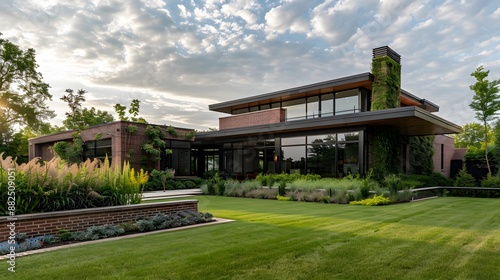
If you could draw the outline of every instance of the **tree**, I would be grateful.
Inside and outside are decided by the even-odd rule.
[[[75,94],[73,89],[65,89],[67,94],[60,98],[60,99],[69,104],[70,111],[65,113],[66,118],[63,123],[67,129],[74,130],[72,129],[78,130],[82,130],[86,127],[83,122],[82,109],[82,104],[85,100],[85,96],[86,91],[80,88]]]
[[[86,126],[94,126],[96,125],[109,123],[114,121],[114,117],[108,112],[99,110],[93,107],[89,108],[91,109],[83,108],[82,113],[83,122],[84,122]]]
[[[46,101],[51,100],[52,96],[49,92],[50,85],[42,81],[43,77],[41,73],[37,71],[38,66],[36,62],[34,49],[23,50],[18,46],[5,39],[0,38],[0,146],[6,147],[13,146],[14,137],[15,133],[27,126],[35,130],[39,129],[46,121],[55,116],[54,112],[47,107]],[[15,149],[6,151],[5,155],[17,156]]]
[[[109,123],[114,121],[114,117],[106,111],[97,110],[96,108],[92,107],[90,109],[86,108],[82,108],[82,104],[85,100],[84,96],[87,91],[80,88],[76,93],[71,89],[66,89],[66,93],[69,93],[60,99],[67,102],[70,109],[70,111],[65,113],[66,118],[63,123],[67,129],[83,130],[87,127],[102,124]]]
[[[454,140],[455,148],[469,148],[474,147],[480,150],[482,146],[485,142],[484,133],[484,127],[480,124],[476,122],[465,124],[462,128],[462,132],[453,136]],[[494,138],[494,134],[491,128],[492,127],[488,127],[489,134],[488,135],[488,141],[491,142]]]
[[[487,144],[489,140],[488,136],[489,134],[489,122],[493,121],[497,116],[497,112],[500,108],[500,98],[498,85],[500,84],[500,80],[490,81],[486,79],[488,76],[490,71],[485,71],[482,65],[480,66],[470,75],[476,79],[476,83],[470,86],[470,88],[475,94],[472,101],[469,105],[475,112],[475,118],[482,122],[485,147],[485,158],[489,174],[491,175],[491,168],[489,162]]]
[[[13,134],[11,141],[4,146],[0,146],[0,153],[13,154],[17,157],[16,162],[19,164],[28,162],[29,158],[29,139],[39,136],[58,132],[64,130],[64,128],[56,126],[51,126],[48,122],[39,128],[35,130],[29,127],[22,128],[17,132]]]
[[[137,99],[133,99],[129,107],[128,111],[128,115],[126,115],[127,109],[127,107],[117,103],[117,104],[114,105],[114,108],[117,114],[118,114],[119,120],[123,121],[127,121],[143,123],[147,123],[147,121],[143,118],[138,116],[139,114],[140,105],[140,101]]]

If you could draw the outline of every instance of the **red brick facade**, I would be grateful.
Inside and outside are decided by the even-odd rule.
[[[114,224],[118,224],[135,221],[139,217],[148,217],[153,216],[158,213],[162,213],[166,214],[181,211],[197,211],[198,200],[184,200],[180,201],[165,202],[129,205],[83,209],[42,213],[21,215],[10,217],[0,217],[0,242],[7,240],[10,235],[9,223],[15,222],[15,234],[24,233],[31,237],[57,233],[58,229],[63,229],[71,231],[83,230],[93,225]]]
[[[235,115],[227,117],[223,117],[219,119],[219,128],[220,130],[260,125],[271,124],[275,123],[284,122],[286,117],[286,109],[278,108],[267,110],[254,112]]]
[[[110,158],[112,164],[120,164],[127,160],[127,152],[131,155],[129,160],[132,167],[140,169],[140,161],[142,154],[141,146],[149,140],[144,134],[144,132],[149,124],[136,123],[119,121],[112,123],[94,126],[80,132],[80,136],[84,142],[94,140],[100,135],[100,139],[104,139],[111,138],[112,146],[112,154]],[[59,133],[33,138],[29,140],[29,158],[30,160],[36,157],[40,157],[44,160],[50,160],[54,155],[52,148],[56,142],[65,141],[72,142],[74,131],[65,131]],[[165,133],[166,139],[179,140],[185,140],[192,141],[195,139],[185,139],[185,134],[194,130],[175,127],[175,132],[179,135],[176,137]],[[127,127],[130,125],[136,126],[137,131],[130,133],[127,132]],[[152,168],[159,169],[159,162]],[[158,126],[165,130],[168,126]]]

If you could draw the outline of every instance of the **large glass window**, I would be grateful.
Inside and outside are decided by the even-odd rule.
[[[305,144],[306,138],[307,137],[301,136],[300,137],[296,137],[282,138],[282,145],[301,145]]]
[[[306,158],[305,151],[305,146],[301,145],[302,146],[286,146],[282,147],[283,154],[282,167],[283,165],[282,171],[285,171],[287,173],[300,173],[305,174],[306,163],[305,156]]]
[[[215,171],[219,170],[219,153],[218,155],[219,150],[217,149],[206,149],[204,150],[205,156],[205,171]]]
[[[341,177],[346,175],[359,173],[359,132],[349,132],[347,133],[337,133],[307,136],[308,137],[293,137],[281,139],[282,146],[281,169],[282,172],[292,173],[294,172],[319,174],[326,177],[331,177],[336,176]]]
[[[85,158],[93,159],[96,158],[102,160],[104,160],[106,156],[110,159],[111,159],[112,153],[112,142],[111,138],[105,138],[107,139],[103,139],[92,141],[88,141],[85,143],[84,150],[84,154]]]
[[[350,174],[354,174],[359,173],[359,153],[358,155],[359,147],[359,143],[338,143],[338,169],[337,171],[339,176],[344,176]]]
[[[314,96],[312,97],[308,97],[307,100],[307,118],[315,118],[320,116],[319,103],[319,98],[318,96]]]
[[[334,112],[334,104],[333,100],[334,94],[332,93],[327,94],[321,95],[321,116],[324,117],[333,116]]]
[[[340,115],[345,114],[356,113],[360,111],[359,102],[359,90],[357,89],[353,89],[355,90],[350,90],[336,93],[335,108],[335,115]]]
[[[173,152],[168,154],[164,152],[161,153],[160,165],[160,169],[170,168],[175,169],[176,175],[185,176],[191,175],[191,171],[194,171],[195,169],[191,170],[191,164],[192,160],[191,153],[191,143],[187,141],[167,140],[165,149],[171,150]]]
[[[282,102],[282,107],[287,109],[287,120],[295,120],[304,119],[306,115],[306,102],[305,98],[300,98],[302,99],[298,99]]]

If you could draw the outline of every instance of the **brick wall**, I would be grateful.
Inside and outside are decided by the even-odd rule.
[[[7,240],[10,234],[9,225],[11,222],[15,222],[15,230],[16,234],[24,233],[31,237],[50,234],[56,234],[58,229],[62,228],[71,231],[75,231],[82,230],[94,225],[113,224],[117,225],[122,223],[135,221],[137,217],[149,217],[161,212],[166,214],[189,210],[193,211],[197,211],[198,200],[184,200],[178,201],[153,203],[129,205],[72,210],[32,214],[19,215],[12,217],[8,217],[4,216],[0,217],[0,242]]]
[[[232,116],[219,118],[219,128],[220,130],[251,126],[269,124],[284,122],[286,114],[286,109],[277,108],[268,110],[254,112],[235,115]]]

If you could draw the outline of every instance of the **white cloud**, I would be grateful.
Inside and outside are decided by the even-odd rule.
[[[36,49],[38,62],[45,78],[52,86],[54,101],[50,104],[60,112],[65,112],[64,104],[58,100],[66,88],[86,88],[92,93],[94,106],[111,111],[113,103],[128,104],[133,97],[143,101],[144,110],[151,119],[186,125],[216,127],[218,114],[208,111],[208,104],[238,98],[369,71],[372,48],[387,44],[402,55],[403,87],[416,95],[441,105],[441,115],[460,124],[473,119],[473,113],[467,108],[469,75],[478,64],[484,64],[494,78],[500,77],[499,35],[500,25],[500,9],[495,2],[428,0],[417,1],[375,0],[360,1],[326,0],[268,1],[234,0],[180,1],[140,0],[78,1],[60,0],[56,1],[15,0],[0,2],[0,24],[3,36],[25,48],[32,47]]]

